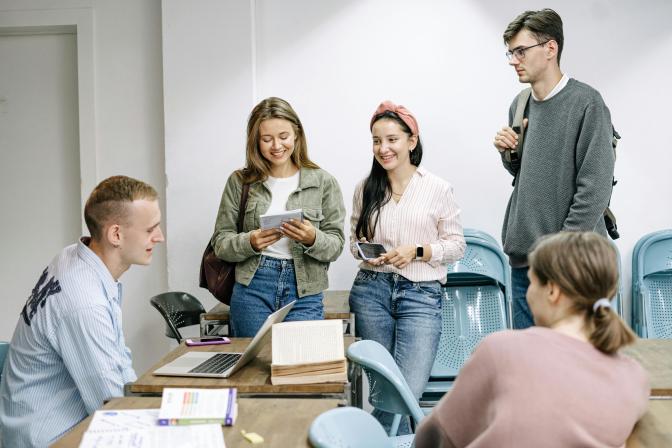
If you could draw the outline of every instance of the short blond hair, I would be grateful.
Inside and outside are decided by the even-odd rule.
[[[104,226],[112,221],[125,222],[128,218],[128,206],[132,201],[144,199],[156,200],[158,195],[155,189],[147,183],[125,176],[111,176],[99,183],[93,190],[86,203],[84,210],[84,218],[92,238],[98,241],[103,237],[102,233]]]
[[[608,354],[616,352],[620,347],[634,342],[637,338],[632,331],[611,308],[601,307],[593,309],[595,302],[602,298],[611,298],[617,293],[619,277],[618,254],[613,244],[604,237],[594,232],[562,232],[541,238],[528,258],[530,268],[543,285],[552,282],[568,297],[573,301],[572,309],[577,314],[584,315],[591,343],[599,350]]]

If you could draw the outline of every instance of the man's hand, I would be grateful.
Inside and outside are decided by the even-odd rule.
[[[496,135],[493,143],[494,145],[500,153],[509,150],[516,149],[518,144],[518,135],[512,128],[507,126],[498,131]],[[526,117],[523,121],[523,128],[527,128],[528,120]]]
[[[295,219],[293,219],[282,224],[282,233],[286,236],[308,247],[312,246],[314,244],[316,236],[316,231],[312,223],[308,220],[299,221]]]
[[[400,246],[388,252],[382,256],[386,264],[391,264],[398,269],[402,269],[408,265],[411,261],[415,259],[416,250],[416,246],[406,245],[408,246]]]
[[[278,241],[283,236],[281,232],[277,229],[270,229],[264,230],[258,229],[251,232],[250,237],[250,242],[253,248],[256,252],[260,252],[271,245]]]

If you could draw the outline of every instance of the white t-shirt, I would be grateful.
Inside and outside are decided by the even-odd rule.
[[[267,187],[271,192],[271,204],[265,214],[275,214],[287,211],[287,203],[290,195],[299,188],[299,178],[300,170],[295,175],[285,178],[277,178],[269,176],[265,183]],[[290,239],[283,236],[280,240],[263,250],[262,254],[270,257],[282,259],[292,259],[290,248]]]

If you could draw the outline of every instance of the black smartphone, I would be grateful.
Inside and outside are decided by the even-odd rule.
[[[383,245],[378,243],[372,243],[356,242],[357,247],[360,255],[364,260],[368,260],[377,258],[387,251]]]

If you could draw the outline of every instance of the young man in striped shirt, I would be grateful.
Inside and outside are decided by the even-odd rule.
[[[103,405],[104,400],[123,395],[124,384],[135,380],[136,376],[131,363],[131,354],[124,341],[121,314],[122,289],[118,279],[132,264],[149,265],[154,246],[165,240],[160,227],[161,214],[155,189],[148,184],[125,176],[115,176],[102,181],[93,191],[86,204],[84,214],[91,236],[81,238],[79,242],[63,249],[42,272],[20,315],[10,346],[0,386],[0,423],[3,446],[16,448],[34,446],[45,447]]]

